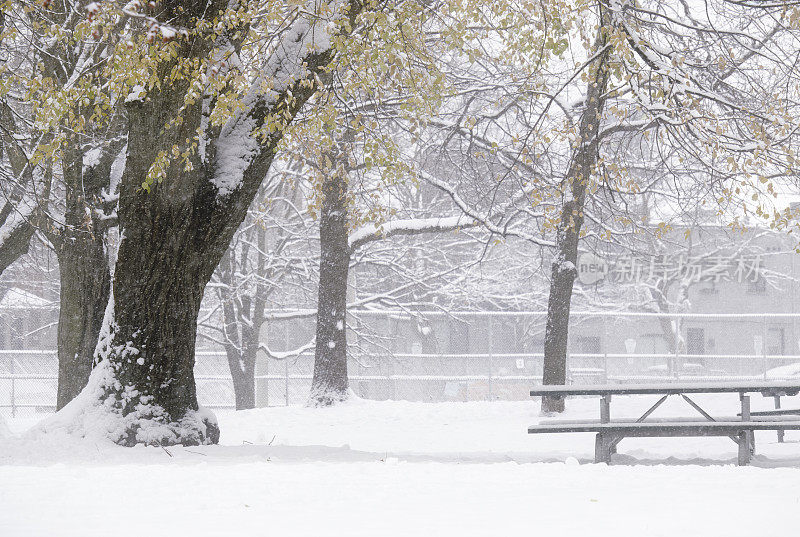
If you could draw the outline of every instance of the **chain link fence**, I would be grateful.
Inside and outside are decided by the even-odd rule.
[[[58,367],[56,350],[0,350],[0,413],[7,416],[20,417],[53,412],[55,408],[57,389]],[[200,404],[212,408],[235,408],[233,385],[226,356],[219,352],[199,351],[196,356],[195,376]]]
[[[425,401],[526,400],[531,387],[542,382],[545,313],[491,312],[417,312],[355,311],[350,314],[347,327],[349,346],[348,372],[351,388],[358,397],[377,400],[394,399]],[[571,320],[566,377],[570,383],[642,382],[681,379],[687,380],[782,379],[800,376],[800,315],[791,314],[749,315],[606,313],[573,313]],[[57,362],[52,311],[30,309],[0,312],[0,414],[22,416],[54,411],[57,382]],[[292,355],[290,350],[305,347],[313,337],[313,322],[297,319],[270,323],[262,329],[262,339],[272,351],[289,352],[290,358],[279,360],[258,356],[255,378],[257,406],[303,404],[308,398],[313,372],[313,350]],[[200,403],[211,408],[234,408],[234,392],[225,352],[204,348],[197,352],[195,373]]]
[[[351,389],[361,398],[425,401],[528,400],[530,387],[542,383],[546,318],[545,312],[416,312],[352,311],[348,323],[348,370]],[[661,314],[614,312],[576,312],[571,315],[567,362],[567,383],[623,383],[674,380],[720,381],[727,380],[784,379],[800,375],[800,314]],[[259,359],[256,372],[257,403],[261,406],[304,403],[308,396],[313,372],[313,350],[285,360]],[[313,323],[298,320],[272,324],[264,337],[271,349],[285,352],[304,346],[313,335]]]

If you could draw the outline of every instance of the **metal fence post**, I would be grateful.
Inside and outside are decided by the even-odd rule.
[[[604,383],[608,383],[608,352],[610,344],[609,340],[608,331],[608,318],[605,314],[601,316],[602,324],[602,338],[600,347],[599,351],[603,352],[603,365]]]
[[[391,354],[388,370],[387,370],[390,387],[391,400],[397,400],[397,385],[395,375],[395,363],[397,359],[398,350],[398,346],[400,326],[400,318],[393,320],[390,317],[389,324],[389,329],[392,333]]]
[[[565,367],[565,384],[572,384],[571,365],[571,334],[570,330],[572,318],[572,313],[570,312],[567,322],[568,326],[567,328],[567,332],[566,351],[564,369]]]
[[[389,390],[390,400],[396,400],[396,382],[394,376],[394,360],[395,358],[393,353],[392,358],[388,363],[387,372],[387,381],[389,385]]]
[[[768,333],[767,324],[767,317],[764,315],[762,323],[762,357],[763,373],[763,377],[766,381],[767,375],[767,371],[768,367],[767,360],[767,331]]]
[[[285,374],[285,406],[289,406],[289,367],[288,358],[284,359],[285,366],[284,370]]]
[[[268,355],[267,358],[264,362],[264,405],[269,407],[269,362],[272,358],[271,359]]]
[[[681,317],[679,316],[673,321],[674,325],[674,353],[670,370],[670,376],[674,376],[676,379],[679,378],[679,374],[678,369],[679,365],[680,333],[681,321]]]
[[[9,354],[9,368],[11,380],[11,395],[10,393],[11,401],[11,405],[12,417],[16,417],[15,391],[15,359],[13,354]]]
[[[488,379],[489,389],[489,400],[494,400],[493,379],[493,317],[490,313],[488,316],[488,336],[487,340],[488,348],[488,365],[489,375]]]

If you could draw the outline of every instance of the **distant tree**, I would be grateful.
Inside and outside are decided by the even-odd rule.
[[[513,2],[503,4],[431,2],[419,13],[402,9],[388,15],[415,32],[404,32],[403,40],[391,43],[385,53],[390,62],[376,64],[369,48],[361,49],[366,55],[353,54],[325,93],[331,96],[328,116],[339,119],[329,138],[313,153],[318,185],[321,253],[316,333],[315,365],[311,399],[312,404],[327,405],[347,397],[347,358],[346,323],[348,272],[353,254],[358,247],[388,236],[440,233],[478,224],[492,226],[492,222],[466,210],[467,205],[450,204],[443,214],[433,211],[415,218],[396,218],[391,203],[382,203],[381,195],[389,199],[398,185],[418,180],[419,163],[415,161],[426,149],[432,151],[447,138],[437,126],[438,116],[454,101],[472,99],[471,93],[480,82],[475,80],[464,81],[459,70],[448,67],[453,63],[492,61],[499,58],[516,57],[524,51],[533,53],[531,43],[544,36],[549,29],[547,18],[558,2],[545,6]],[[430,125],[440,133],[438,141],[421,140],[421,133]],[[425,170],[425,176],[436,177],[442,170]],[[496,40],[496,48],[483,46],[488,39]],[[482,22],[476,27],[467,24],[471,17]],[[433,183],[445,184],[434,178]]]
[[[672,6],[660,3],[644,4],[601,2],[598,6],[599,35],[587,61],[574,72],[587,82],[580,121],[566,133],[573,149],[564,178],[562,209],[556,224],[557,233],[545,347],[545,383],[562,384],[566,379],[566,351],[571,293],[576,272],[576,256],[587,211],[587,194],[594,191],[612,198],[617,193],[637,194],[647,189],[630,170],[643,163],[611,158],[624,136],[652,139],[654,161],[644,163],[674,172],[691,169],[673,183],[702,183],[722,208],[737,205],[747,211],[744,192],[754,200],[774,193],[773,183],[791,175],[796,134],[781,125],[796,114],[794,89],[776,90],[795,77],[791,50],[797,46],[783,22],[778,22],[786,13],[774,8],[768,16],[736,3],[714,3],[710,9]],[[563,399],[543,398],[544,412],[562,412]],[[757,202],[755,213],[766,214],[764,203]],[[773,75],[760,80],[770,69]]]
[[[317,258],[307,245],[313,240],[312,223],[304,209],[305,199],[302,180],[289,167],[280,171],[271,172],[243,223],[234,235],[230,247],[223,257],[207,288],[207,302],[213,306],[200,322],[200,336],[225,348],[233,382],[236,410],[255,408],[255,367],[259,353],[269,353],[269,349],[261,342],[261,333],[268,309],[274,309],[301,296],[314,293],[310,276]]]
[[[315,359],[310,401],[313,405],[326,406],[348,398],[347,345],[348,272],[356,249],[377,240],[398,235],[418,235],[428,233],[441,233],[475,225],[474,221],[460,213],[454,216],[410,219],[394,219],[379,225],[372,224],[348,234],[347,184],[347,180],[327,181],[320,213],[320,241],[321,249],[316,331]]]

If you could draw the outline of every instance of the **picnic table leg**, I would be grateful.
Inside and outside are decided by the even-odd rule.
[[[738,434],[738,459],[737,461],[739,466],[743,466],[747,465],[750,461],[751,456],[750,441],[749,442],[750,436],[748,431],[743,431]]]
[[[781,408],[780,395],[775,395],[774,398],[774,407],[776,410]],[[782,430],[778,430],[777,433],[778,442],[783,444],[784,440],[784,431]]]
[[[600,415],[601,423],[610,423],[610,408],[611,394],[606,394],[601,397],[600,404],[601,402]],[[616,453],[616,443],[614,438],[609,436],[604,440],[605,444],[605,448],[607,459],[603,462],[610,462],[610,454]]]
[[[742,421],[751,421],[750,397],[744,394],[740,394],[741,408],[741,415]],[[755,453],[755,442],[754,431],[751,430],[746,432],[748,439],[748,443],[751,455]]]
[[[603,433],[597,433],[595,445],[595,463],[610,463],[610,439]]]
[[[601,406],[600,411],[600,417],[601,423],[610,423],[610,407],[611,395],[607,394],[602,396],[600,402]]]

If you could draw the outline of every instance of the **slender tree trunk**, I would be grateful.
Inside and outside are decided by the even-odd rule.
[[[48,233],[59,261],[60,281],[60,307],[57,333],[59,372],[57,396],[57,409],[61,409],[81,392],[87,383],[93,364],[94,354],[110,292],[110,272],[104,237],[104,225],[96,217],[96,210],[101,204],[102,190],[109,187],[112,164],[120,148],[118,143],[105,148],[96,148],[97,155],[103,155],[90,163],[84,163],[84,152],[75,145],[64,152],[63,167],[65,190],[65,221],[60,233]]]
[[[255,365],[259,347],[260,327],[263,322],[266,299],[266,287],[261,280],[265,275],[266,230],[257,225],[249,230],[245,240],[236,247],[229,248],[220,263],[218,269],[219,280],[223,284],[218,295],[222,303],[224,344],[233,383],[236,410],[255,409]],[[251,293],[236,287],[236,273],[255,271],[256,281],[255,288],[250,289]],[[252,252],[250,245],[251,241],[256,242],[257,248],[253,255],[258,256],[254,267],[249,263]]]
[[[227,297],[223,305],[223,314],[225,325],[225,348],[233,383],[236,410],[243,410],[255,408],[255,365],[259,344],[259,331],[263,315],[254,314],[251,308],[253,302],[252,297],[245,296],[240,299],[238,307],[234,307],[233,302],[237,297]],[[229,265],[230,271],[226,271],[223,277],[230,276],[230,284],[232,285],[232,273],[237,265]],[[227,255],[233,253],[229,250]]]
[[[657,312],[671,313],[670,305],[667,299],[667,295],[669,288],[669,283],[663,279],[656,284],[657,290],[650,289],[650,296],[657,303]],[[676,328],[672,318],[666,317],[659,317],[658,319],[667,349],[670,354],[674,354],[676,347]]]
[[[61,409],[76,396],[86,386],[92,367],[94,353],[109,296],[110,279],[108,262],[102,240],[87,233],[83,234],[78,233],[75,242],[69,242],[69,247],[61,248],[58,256],[61,283],[60,288],[60,308],[57,334],[59,371],[57,405],[57,409]]]
[[[346,319],[348,271],[350,260],[347,219],[347,183],[344,173],[332,172],[323,185],[323,195],[320,219],[320,243],[321,249],[317,315],[315,359],[310,404],[320,406],[330,405],[337,401],[345,400],[348,395]]]
[[[609,25],[609,15],[601,4],[601,23],[594,48],[595,53],[601,52],[592,67],[587,93],[585,107],[580,120],[580,142],[574,150],[572,162],[563,183],[566,200],[563,206],[556,236],[556,254],[552,266],[552,271],[545,338],[543,384],[562,384],[566,383],[568,332],[572,291],[576,274],[578,244],[584,219],[584,211],[587,186],[598,160],[599,142],[598,134],[600,129],[608,84],[608,62],[607,33]],[[564,408],[564,399],[555,397],[544,397],[542,401],[542,412],[562,412]]]
[[[236,410],[243,410],[255,408],[255,390],[254,367],[248,366],[252,362],[254,365],[254,356],[249,356],[248,349],[241,353],[235,351],[231,348],[226,348],[226,352],[232,376],[235,400],[235,406]]]
[[[571,299],[571,295],[576,274],[575,266],[577,254],[577,232],[559,229],[556,243],[557,255],[552,265],[551,280],[546,327],[544,357],[543,385],[562,385],[566,383],[568,332]],[[542,404],[542,412],[562,412],[564,408],[564,399],[553,397],[543,397]],[[574,205],[569,203],[564,206],[564,210]]]
[[[249,297],[245,297],[246,304],[239,303],[238,308],[232,303],[237,297],[230,296],[223,298],[223,312],[225,341],[224,345],[233,383],[236,410],[242,410],[255,408],[255,362],[258,349],[258,342],[260,322],[253,320]],[[235,265],[228,265],[229,270],[223,271],[223,281],[227,279],[232,286],[233,281],[229,278]],[[244,306],[248,311],[240,311]],[[233,253],[229,250],[227,257]],[[253,321],[251,326],[247,321]]]
[[[246,410],[255,408],[255,387],[254,372],[252,368],[244,370],[238,384],[239,389],[235,393],[235,398],[236,410]]]

